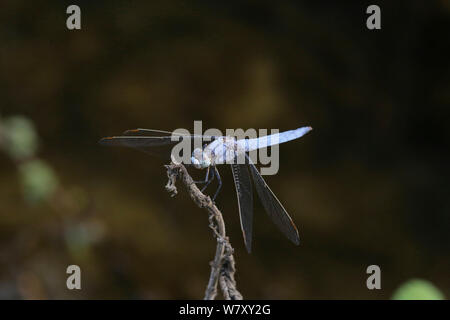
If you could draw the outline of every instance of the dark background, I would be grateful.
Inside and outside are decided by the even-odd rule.
[[[21,165],[30,159],[14,160],[5,152],[0,153],[0,298],[144,298],[149,299],[202,298],[215,248],[206,212],[197,208],[183,191],[173,199],[164,189],[166,174],[162,161],[132,150],[99,147],[98,139],[137,127],[167,130],[182,128],[193,129],[193,120],[203,120],[203,128],[276,128],[285,131],[309,124],[315,129],[304,138],[280,146],[280,172],[266,180],[299,227],[302,244],[294,247],[269,220],[259,203],[255,208],[253,254],[246,254],[240,230],[236,198],[229,168],[221,167],[225,186],[217,202],[223,213],[235,252],[238,288],[247,299],[389,299],[397,287],[415,277],[431,281],[446,297],[450,297],[449,184],[448,124],[450,99],[449,37],[450,25],[450,4],[446,1],[377,1],[382,13],[382,29],[371,31],[365,27],[367,2],[259,1],[34,1],[2,0],[0,6],[0,116],[6,121],[14,116],[23,116],[33,124],[39,138],[39,148],[32,158],[45,162],[57,180],[57,187],[37,201],[26,200]],[[66,266],[78,264],[82,271],[82,291],[66,290]],[[366,268],[373,263],[382,267],[382,290],[366,289]],[[67,5],[78,4],[82,12],[82,30],[70,31],[66,28]],[[197,178],[203,173],[191,171]]]

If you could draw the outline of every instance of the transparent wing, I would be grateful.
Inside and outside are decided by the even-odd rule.
[[[177,139],[173,140],[170,135],[168,136],[153,137],[147,136],[117,136],[102,138],[99,142],[99,144],[107,146],[116,146],[129,147],[146,153],[152,155],[161,157],[165,159],[170,159],[171,152],[172,148],[181,140]]]
[[[252,162],[249,165],[257,193],[267,213],[280,230],[295,244],[298,245],[300,241],[298,231],[290,216],[273,193],[269,187],[260,174],[258,170]]]
[[[247,165],[231,164],[231,167],[237,194],[238,203],[241,228],[243,234],[244,242],[249,253],[251,252],[252,237],[253,219],[253,197],[250,174],[249,174]]]
[[[169,136],[174,135],[185,136],[182,134],[180,134],[173,132],[162,130],[151,129],[137,128],[138,129],[133,129],[127,130],[122,134],[127,135],[138,135],[157,136]],[[207,138],[207,135],[203,137]]]
[[[160,136],[146,136],[142,135],[128,136],[129,135],[121,136],[117,136],[102,138],[99,142],[99,144],[107,146],[118,146],[134,148],[145,153],[162,157],[165,159],[170,159],[172,148],[183,139],[189,139],[191,143],[191,153],[195,146],[201,146],[205,143],[208,143],[216,137],[197,135],[172,135],[171,132],[147,129],[135,129],[126,131],[125,134],[137,134],[148,133],[157,134],[166,133],[166,135]]]
[[[138,129],[134,129],[126,130],[123,134],[123,135],[128,136],[147,136],[160,138],[169,136],[180,137],[188,137],[192,139],[201,139],[205,141],[205,142],[209,142],[212,141],[218,137],[203,135],[185,134],[174,132],[167,131],[163,130],[150,129],[136,128]]]
[[[136,148],[145,148],[157,146],[176,144],[181,140],[175,137],[173,140],[171,136],[149,137],[151,136],[114,136],[112,137],[107,137],[103,138],[98,142],[102,145],[113,146],[122,146]]]

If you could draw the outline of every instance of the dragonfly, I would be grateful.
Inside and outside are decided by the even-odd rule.
[[[216,177],[218,182],[218,187],[212,199],[214,202],[222,186],[222,180],[216,165],[230,164],[236,191],[241,228],[246,249],[250,254],[252,247],[253,219],[253,185],[266,212],[273,222],[286,237],[295,244],[299,246],[300,240],[298,230],[292,219],[265,181],[248,154],[253,151],[297,139],[311,131],[312,127],[303,127],[296,129],[255,138],[238,139],[231,136],[212,136],[189,134],[182,134],[168,131],[139,128],[125,131],[122,136],[104,137],[99,141],[100,145],[129,147],[153,155],[161,155],[174,161],[171,149],[183,139],[187,139],[194,145],[202,146],[194,149],[187,164],[198,169],[206,169],[206,174],[204,179],[200,181],[193,181],[197,184],[203,184],[202,193]],[[206,141],[210,142],[202,144]]]

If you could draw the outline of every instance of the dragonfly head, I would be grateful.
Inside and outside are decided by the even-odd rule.
[[[203,169],[209,167],[211,164],[211,160],[209,156],[200,148],[195,148],[192,154],[191,161],[195,168],[199,169]]]

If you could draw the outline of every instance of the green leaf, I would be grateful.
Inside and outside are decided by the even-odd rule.
[[[440,300],[445,299],[443,293],[435,286],[430,282],[426,280],[418,279],[411,279],[405,283],[400,286],[394,293],[392,297],[393,300]]]
[[[49,198],[57,188],[58,184],[58,180],[53,170],[44,161],[38,160],[34,160],[32,161],[26,162],[20,165],[19,170],[20,178],[26,200],[32,203],[38,202]]]
[[[2,132],[5,138],[4,149],[7,154],[11,157],[19,160],[29,158],[36,152],[38,145],[38,139],[32,122],[26,118],[21,116],[13,116],[3,120],[2,127]]]

